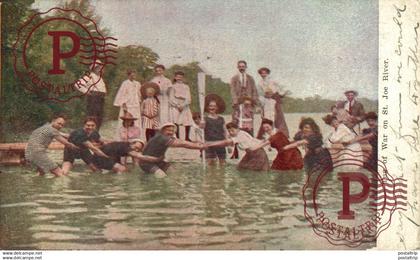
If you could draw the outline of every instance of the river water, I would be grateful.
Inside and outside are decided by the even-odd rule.
[[[137,168],[132,167],[128,173],[120,175],[110,173],[92,174],[88,173],[82,163],[78,163],[69,177],[55,178],[51,176],[37,177],[30,167],[2,167],[0,175],[0,248],[7,249],[350,249],[344,246],[334,246],[315,234],[305,218],[301,191],[306,179],[304,171],[276,172],[260,173],[235,170],[235,162],[231,161],[225,168],[208,168],[204,170],[196,153],[187,153],[196,160],[178,160],[180,150],[171,152],[169,157],[175,160],[166,179],[158,179],[143,173]],[[326,198],[337,195],[338,180],[329,180],[326,188],[320,196]],[[286,118],[290,125],[291,132],[295,133],[301,114],[287,114]],[[110,136],[115,122],[110,122],[105,128],[104,134]],[[375,243],[367,243],[355,249],[362,249],[374,247]],[[53,155],[59,163],[61,157],[59,153]],[[313,115],[318,121],[321,115]],[[319,123],[325,133],[326,128]]]

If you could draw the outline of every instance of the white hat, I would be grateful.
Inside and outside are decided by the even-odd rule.
[[[132,143],[139,142],[143,144],[144,146],[145,144],[145,142],[141,139],[138,138],[134,139],[129,139],[129,142]]]
[[[176,128],[176,125],[174,123],[168,122],[166,123],[164,123],[164,124],[160,126],[160,130],[164,129],[163,128],[171,126]]]
[[[94,70],[95,68],[100,66],[103,67],[104,65],[102,61],[98,59],[97,60],[96,58],[90,66],[90,70]]]

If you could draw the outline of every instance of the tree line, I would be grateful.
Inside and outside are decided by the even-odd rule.
[[[2,22],[1,26],[2,46],[2,71],[0,95],[0,142],[22,140],[22,134],[30,131],[50,120],[51,116],[58,113],[64,114],[69,118],[68,127],[72,128],[80,125],[85,116],[86,98],[75,98],[66,103],[60,103],[41,100],[39,96],[25,90],[17,78],[13,69],[13,45],[16,39],[19,28],[25,21],[37,11],[31,7],[35,0],[16,0],[3,2],[2,7]],[[130,69],[137,71],[137,80],[143,83],[153,78],[153,67],[159,62],[159,55],[150,48],[141,45],[117,46],[116,61],[117,65],[106,67],[104,71],[103,77],[108,89],[105,108],[105,120],[117,120],[119,109],[113,106],[113,100],[120,85],[127,77],[126,71]],[[302,112],[329,112],[330,108],[336,102],[316,95],[314,97],[302,98],[287,97],[283,99],[283,108],[285,113]],[[197,73],[201,71],[197,61],[182,65],[174,65],[166,69],[167,76],[171,79],[174,72],[180,70],[185,73],[185,80],[191,89],[192,101],[192,111],[199,111],[197,79]],[[33,66],[40,68],[50,67],[51,60],[50,53],[45,51],[45,46],[52,45],[41,38],[31,39],[31,57],[33,61]],[[70,0],[61,6],[66,9],[83,10],[84,14],[96,21],[100,31],[105,36],[112,36],[109,30],[101,26],[101,17],[96,15],[94,7],[90,1]],[[206,76],[206,94],[215,93],[223,97],[227,104],[227,113],[231,113],[231,100],[229,84],[224,82],[220,79]],[[68,77],[75,79],[84,73],[78,64],[70,59],[63,61]],[[360,100],[365,106],[367,111],[377,111],[377,101],[361,98]],[[63,41],[62,49],[71,49],[71,43]],[[65,30],[65,25],[59,25],[55,29]],[[86,21],[80,18],[79,22],[89,27]]]

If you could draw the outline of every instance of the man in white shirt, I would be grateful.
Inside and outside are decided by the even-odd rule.
[[[140,90],[141,86],[140,82],[135,80],[136,74],[134,70],[128,70],[127,73],[128,78],[122,83],[115,97],[114,106],[120,107],[119,117],[121,117],[126,113],[124,112],[128,112],[135,118],[141,118],[141,94]],[[140,128],[141,124],[141,120],[137,120],[134,124]],[[122,125],[122,120],[119,120],[118,126],[121,127]]]
[[[107,90],[105,84],[101,76],[101,71],[104,65],[101,61],[95,60],[91,67],[91,71],[86,75],[76,82],[75,87],[77,90],[87,95],[87,117],[95,117],[97,122],[98,131],[102,123],[104,112],[105,94],[106,96]]]

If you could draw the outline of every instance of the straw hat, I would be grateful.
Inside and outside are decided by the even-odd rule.
[[[352,93],[356,96],[358,96],[358,92],[354,90],[348,90],[344,92],[345,95],[349,93]]]
[[[162,124],[159,129],[162,130],[167,127],[170,127],[171,126],[176,128],[176,125],[174,123],[168,122],[163,124]]]
[[[159,85],[153,82],[147,82],[141,86],[141,94],[143,99],[146,98],[146,93],[147,89],[152,88],[155,90],[155,95],[158,95],[160,93],[160,89]]]
[[[145,143],[142,139],[136,138],[134,139],[129,139],[129,143],[132,143],[139,142],[143,144],[144,147]]]
[[[329,114],[325,115],[327,116],[322,117],[322,119],[327,125],[331,125],[332,121],[337,119],[337,117],[333,115]]]
[[[128,112],[124,112],[124,115],[119,118],[126,121],[133,121],[138,119],[134,117],[133,116],[132,114]]]
[[[103,67],[104,65],[104,64],[101,60],[97,59],[96,58],[90,66],[90,70],[92,71],[96,68],[99,67]]]
[[[205,98],[205,104],[204,111],[207,112],[208,112],[208,108],[209,104],[211,101],[215,101],[218,108],[217,113],[222,113],[225,111],[226,107],[225,101],[219,95],[215,94],[207,94]]]
[[[378,119],[378,115],[374,112],[369,112],[365,114],[365,119],[372,119],[376,120]]]
[[[250,101],[254,107],[255,103],[254,101],[251,97],[247,96],[243,96],[239,98],[239,103],[242,104],[246,101]]]

